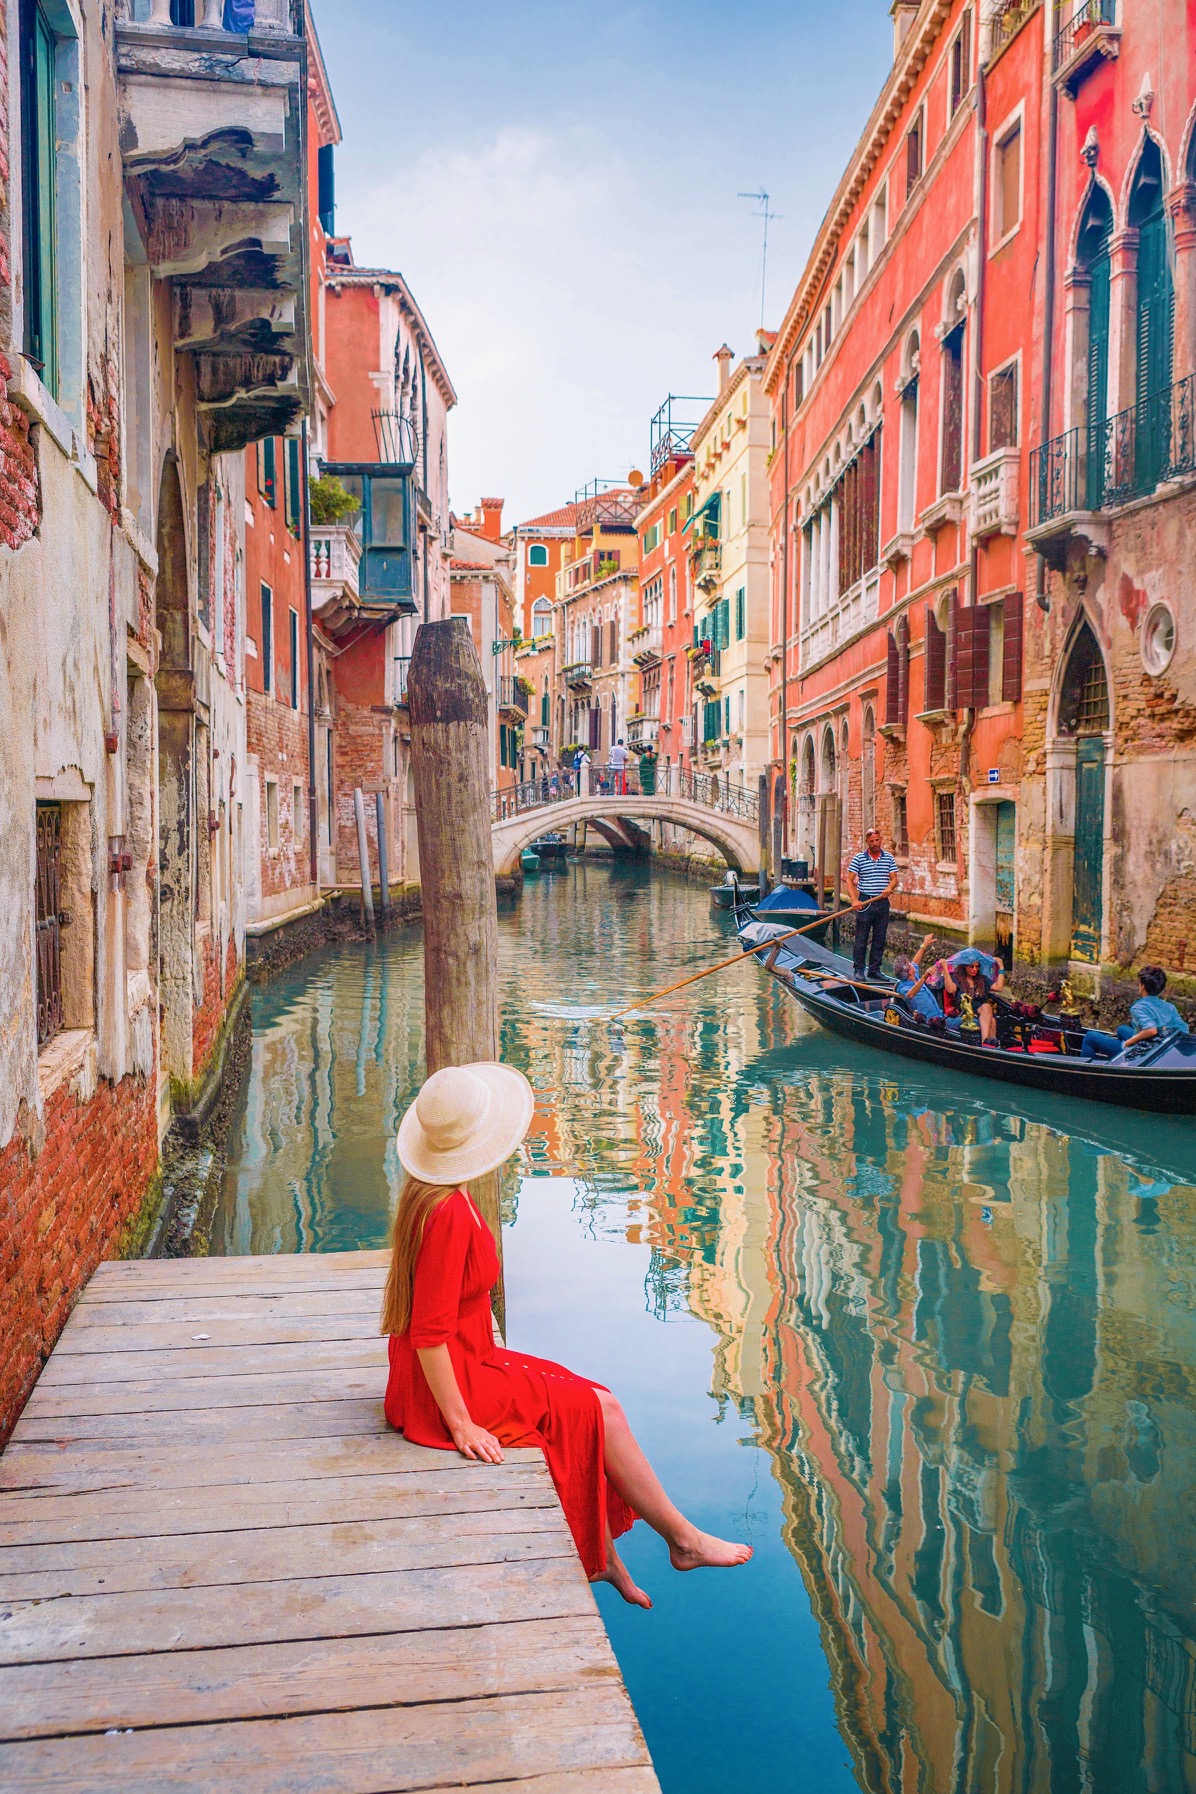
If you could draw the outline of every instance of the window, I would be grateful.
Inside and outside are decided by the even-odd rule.
[[[612,617],[608,623],[609,664],[612,668],[617,667],[619,654],[618,623],[616,619]]]
[[[735,596],[735,639],[740,642],[744,639],[746,632],[746,591],[744,587],[739,587]]]
[[[676,507],[669,509],[667,520],[667,532],[670,536],[676,533],[677,528],[678,516]]]
[[[804,395],[804,362],[800,356],[794,365],[793,374],[793,406],[795,410],[801,405]]]
[[[683,510],[684,519],[687,521],[692,517],[694,508],[694,494],[690,492],[685,495]]]
[[[1002,702],[1004,691],[1005,606],[1003,602],[998,601],[987,606],[989,622],[989,651],[987,704],[996,705]]]
[[[900,452],[898,494],[898,531],[907,533],[913,530],[916,507],[918,426],[918,380],[915,374],[907,383],[902,395],[900,417]]]
[[[959,109],[970,87],[971,79],[971,50],[970,39],[971,13],[965,13],[960,30],[950,48],[949,117],[953,118]]]
[[[955,862],[957,858],[955,808],[956,800],[955,791],[939,791],[935,795],[936,851],[940,862]]]
[[[644,533],[643,544],[643,551],[645,555],[652,553],[658,546],[661,538],[661,524],[657,522],[647,528]]]
[[[266,778],[265,783],[265,804],[266,844],[269,852],[277,852],[279,847],[279,824],[278,785],[276,779]]]
[[[995,240],[1000,241],[1019,226],[1021,210],[1021,121],[1012,126],[997,143],[995,152],[994,209]]]
[[[21,89],[24,310],[24,352],[51,393],[58,398],[57,281],[57,209],[55,85],[56,39],[37,0],[26,0],[21,9]]]
[[[870,265],[875,265],[887,236],[887,184],[882,186],[872,206],[870,217],[869,256]]]
[[[897,857],[907,857],[909,852],[906,792],[902,789],[894,789],[891,794],[893,854]]]
[[[879,431],[872,435],[845,469],[838,488],[838,595],[842,596],[878,563],[879,555]]]
[[[268,696],[274,691],[274,666],[273,595],[271,587],[262,581],[261,588],[261,655],[263,690]]]
[[[270,507],[276,506],[276,438],[268,437],[259,441],[257,448],[257,481],[259,493]]]
[[[538,639],[552,634],[552,608],[551,603],[548,599],[540,598],[534,603],[532,613],[532,629],[533,639]]]
[[[543,544],[530,544],[528,550],[528,567],[534,567],[543,568],[548,566],[549,559],[547,546]]]
[[[62,822],[61,806],[56,803],[39,803],[36,809],[36,901],[35,924],[37,982],[37,1040],[39,1049],[61,1031],[64,1025],[61,956],[61,868]]]
[[[994,373],[989,379],[989,452],[1017,446],[1019,437],[1018,416],[1018,369],[1016,361]]]
[[[911,196],[923,171],[924,135],[924,111],[920,108],[905,138],[905,190],[907,199]]]
[[[334,145],[330,143],[317,148],[317,210],[320,224],[326,236],[335,235]]]
[[[886,646],[886,671],[885,722],[888,727],[903,727],[908,720],[909,636],[908,624],[904,616],[899,619],[895,630],[888,632]]]
[[[299,617],[297,611],[292,607],[289,611],[290,685],[290,702],[293,709],[298,710],[300,702],[300,668]]]
[[[304,794],[302,785],[298,783],[293,783],[292,790],[292,829],[294,838],[297,843],[302,840],[303,832],[303,820]]]
[[[285,440],[286,458],[286,520],[288,531],[297,539],[301,532],[301,439],[288,436]]]
[[[947,333],[942,342],[942,439],[940,493],[957,493],[962,483],[963,419],[964,399],[964,366],[963,347],[964,325],[960,323]]]

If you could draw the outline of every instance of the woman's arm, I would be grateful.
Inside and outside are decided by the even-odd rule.
[[[426,1380],[456,1447],[466,1458],[498,1464],[503,1461],[503,1451],[497,1439],[472,1421],[461,1393],[447,1344],[440,1344],[432,1347],[417,1348],[417,1355]]]

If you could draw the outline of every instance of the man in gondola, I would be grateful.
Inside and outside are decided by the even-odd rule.
[[[853,956],[856,979],[880,978],[890,916],[890,899],[898,888],[899,874],[896,859],[884,848],[880,830],[873,828],[866,832],[864,849],[856,853],[849,864],[847,878],[852,907],[856,913]]]

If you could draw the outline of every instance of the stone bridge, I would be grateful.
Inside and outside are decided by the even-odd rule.
[[[758,793],[714,776],[673,768],[660,768],[657,779],[643,782],[630,767],[616,788],[616,775],[589,768],[581,776],[582,792],[577,791],[574,775],[558,775],[557,788],[543,781],[522,785],[494,795],[492,829],[495,875],[512,876],[518,869],[520,852],[547,831],[565,831],[579,821],[595,827],[614,847],[637,848],[645,842],[642,825],[659,820],[681,826],[717,847],[729,867],[741,873],[757,870],[759,859]]]

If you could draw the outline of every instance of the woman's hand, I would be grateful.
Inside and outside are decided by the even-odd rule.
[[[503,1452],[499,1441],[485,1429],[466,1419],[450,1428],[454,1444],[462,1456],[470,1460],[498,1464],[503,1463]]]

